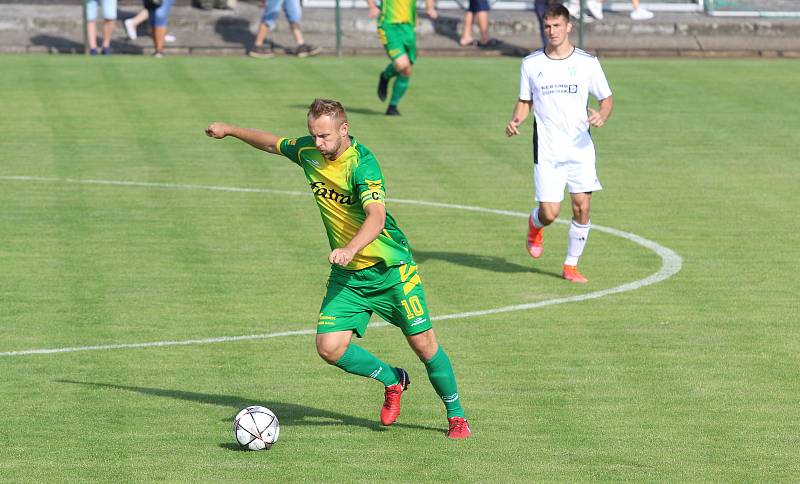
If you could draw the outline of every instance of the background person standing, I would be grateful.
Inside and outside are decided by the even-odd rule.
[[[108,55],[112,54],[111,43],[112,34],[117,16],[117,0],[102,0],[103,23],[102,44],[102,54]],[[87,36],[90,55],[98,55],[96,23],[98,12],[98,0],[87,0],[86,4]]]

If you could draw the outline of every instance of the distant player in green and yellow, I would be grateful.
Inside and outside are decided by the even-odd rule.
[[[380,100],[385,101],[387,97],[388,84],[392,78],[396,78],[387,110],[386,115],[400,115],[397,106],[408,88],[413,65],[416,59],[416,38],[415,34],[416,18],[416,0],[383,0],[379,9],[376,5],[375,0],[367,0],[370,18],[378,17],[378,32],[379,38],[391,61],[384,71],[380,74],[377,92]],[[433,21],[438,17],[434,5],[434,0],[426,0],[426,13]]]
[[[205,131],[208,136],[219,139],[232,136],[266,152],[285,156],[303,169],[321,214],[331,248],[328,258],[331,268],[326,294],[322,302],[317,325],[316,349],[325,361],[350,373],[379,380],[385,387],[385,399],[380,415],[382,425],[393,425],[400,412],[400,401],[411,380],[404,369],[391,366],[351,341],[353,336],[363,337],[373,312],[401,329],[411,347],[424,364],[433,387],[444,403],[448,419],[447,437],[456,439],[469,437],[471,432],[461,405],[455,377],[449,358],[437,341],[431,322],[421,281],[406,238],[386,209],[383,174],[373,153],[349,135],[349,124],[343,107],[339,102],[317,98],[309,108],[307,117],[309,137],[283,138],[268,132],[216,122],[209,125]]]

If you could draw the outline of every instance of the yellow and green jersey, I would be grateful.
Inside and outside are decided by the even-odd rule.
[[[350,242],[366,219],[364,207],[372,203],[385,204],[385,193],[383,176],[377,161],[372,152],[351,137],[351,146],[334,161],[326,160],[316,147],[311,136],[296,138],[280,138],[276,144],[279,153],[293,161],[303,169],[321,214],[331,249],[342,248]],[[397,226],[394,219],[387,211],[384,229],[377,238],[360,251],[344,269],[360,270],[382,262],[389,266],[401,265],[410,262],[412,258],[406,237]]]
[[[416,21],[416,0],[382,0],[378,24],[386,24],[407,23],[415,25]]]

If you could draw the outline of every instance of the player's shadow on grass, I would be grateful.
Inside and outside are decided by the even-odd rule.
[[[61,53],[82,54],[84,51],[84,44],[76,41],[61,37],[49,35],[42,34],[31,37],[31,44],[38,47],[46,47],[49,53]],[[112,40],[111,47],[115,53],[142,54],[143,48],[125,41]]]
[[[348,114],[354,114],[377,115],[383,115],[386,113],[382,110],[379,110],[367,108],[353,107],[349,106],[345,106],[345,109]],[[296,104],[289,106],[292,108],[299,109],[308,110],[309,105],[303,104]]]
[[[217,19],[214,25],[215,33],[226,42],[231,43],[236,43],[241,44],[243,48],[248,49],[252,47],[255,40],[255,36],[250,30],[250,26],[249,21],[241,18],[230,16],[225,16]]]
[[[424,251],[416,249],[413,252],[414,260],[418,263],[423,263],[428,260],[439,260],[467,267],[488,271],[506,273],[535,273],[558,278],[560,279],[562,275],[551,272],[544,271],[530,266],[516,264],[500,257],[455,252],[435,251]]]
[[[272,400],[274,401],[261,401],[257,404],[273,410],[278,417],[281,425],[316,426],[342,425],[363,427],[378,432],[388,430],[376,421],[357,417],[328,410]],[[120,390],[147,395],[202,403],[231,408],[231,422],[236,412],[249,405],[253,405],[253,398],[246,398],[238,396],[191,392],[158,388],[154,388],[68,380],[56,380],[57,382]],[[411,424],[396,423],[392,426],[440,432],[444,432],[444,429]],[[237,446],[229,446],[233,449]]]

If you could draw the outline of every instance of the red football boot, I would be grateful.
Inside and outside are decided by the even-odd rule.
[[[447,437],[453,439],[465,439],[471,436],[471,430],[467,421],[467,420],[462,417],[454,417],[452,418],[448,418],[449,425],[449,429],[447,433]]]
[[[571,282],[578,283],[589,283],[588,279],[581,274],[577,269],[577,266],[573,266],[564,264],[563,267],[562,277],[567,280]]]
[[[537,229],[533,224],[529,216],[529,231],[527,237],[527,249],[532,258],[538,258],[542,255],[543,249],[543,233],[544,227]]]
[[[385,400],[380,413],[380,417],[382,425],[389,426],[395,422],[400,413],[401,408],[400,401],[403,393],[407,388],[410,383],[410,379],[406,371],[401,368],[394,368],[400,382],[396,384],[385,388]]]

